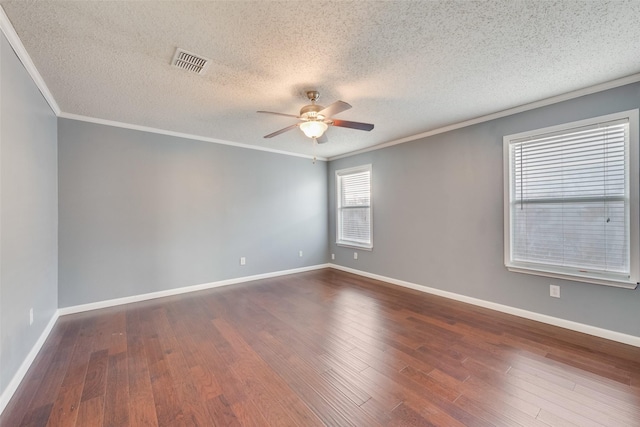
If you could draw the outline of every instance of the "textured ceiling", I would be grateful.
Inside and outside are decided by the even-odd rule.
[[[293,118],[256,114],[257,109],[295,114],[307,102],[303,91],[316,88],[321,94],[320,104],[326,105],[340,98],[354,106],[336,118],[374,123],[376,128],[370,132],[334,127],[326,131],[330,142],[317,147],[317,156],[330,157],[384,143],[640,72],[640,1],[487,1],[281,2],[263,1],[203,2],[27,1],[1,1],[9,20],[63,112],[305,154],[312,154],[312,143],[297,129],[268,140],[261,137],[295,122]],[[176,46],[213,59],[204,77],[169,66]]]

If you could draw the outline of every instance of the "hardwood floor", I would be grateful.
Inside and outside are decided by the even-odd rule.
[[[331,269],[327,269],[61,317],[21,385],[0,418],[0,426],[305,426],[640,426],[640,349],[397,287]]]

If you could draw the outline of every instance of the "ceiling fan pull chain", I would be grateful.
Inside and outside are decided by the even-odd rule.
[[[313,162],[312,162],[315,166],[316,160],[316,154],[317,138],[313,138],[313,146],[312,150],[313,158]]]

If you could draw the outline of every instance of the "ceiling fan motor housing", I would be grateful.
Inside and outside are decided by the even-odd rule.
[[[311,104],[305,106],[301,108],[300,113],[300,117],[309,120],[323,120],[324,116],[317,114],[325,108],[323,106],[316,104]]]
[[[354,122],[342,120],[333,120],[332,116],[342,112],[351,108],[351,105],[342,101],[337,101],[326,107],[316,104],[319,97],[319,92],[314,90],[305,92],[311,103],[302,107],[298,116],[287,114],[264,111],[257,112],[292,117],[300,119],[303,123],[297,123],[286,127],[270,134],[264,136],[264,138],[271,138],[293,129],[298,128],[304,132],[306,136],[313,139],[318,143],[328,142],[324,134],[329,126],[335,126],[355,129],[369,131],[373,129],[374,125],[366,123]]]

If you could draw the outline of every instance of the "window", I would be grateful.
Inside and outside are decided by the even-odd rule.
[[[626,112],[504,137],[505,197],[505,264],[508,270],[635,289],[638,279],[638,195],[638,110]]]
[[[337,197],[337,244],[340,245],[368,249],[372,249],[371,182],[371,165],[364,166],[336,171]]]

